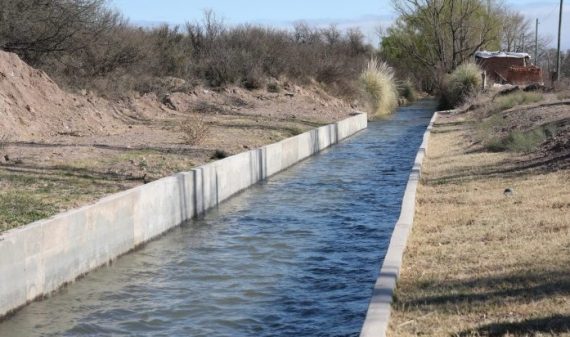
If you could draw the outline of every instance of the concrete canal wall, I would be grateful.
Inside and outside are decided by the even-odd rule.
[[[63,285],[73,281],[79,276],[110,261],[187,220],[203,212],[244,189],[350,136],[367,127],[367,118],[365,114],[357,114],[342,121],[315,129],[280,142],[242,153],[181,173],[104,198],[94,204],[70,211],[0,234],[0,318],[33,300],[49,294]]]
[[[427,153],[430,134],[438,115],[437,111],[433,116],[424,134],[423,139],[415,159],[411,173],[409,177],[403,198],[400,216],[396,224],[378,277],[375,283],[372,299],[371,299],[364,324],[360,336],[363,337],[385,337],[390,319],[392,301],[398,277],[399,277],[402,264],[403,255],[405,251],[407,240],[413,224],[415,210],[416,192],[421,174],[422,164],[424,158]]]

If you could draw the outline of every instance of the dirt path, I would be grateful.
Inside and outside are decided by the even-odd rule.
[[[533,155],[508,152],[493,153],[486,151],[474,136],[478,131],[472,116],[463,114],[454,116],[443,116],[438,119],[430,140],[430,149],[418,193],[416,219],[404,259],[403,271],[398,286],[390,327],[390,336],[570,336],[570,183],[569,158],[551,153],[545,157],[541,151],[548,147],[548,141]]]

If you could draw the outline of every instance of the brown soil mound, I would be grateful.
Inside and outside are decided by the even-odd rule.
[[[80,96],[67,93],[60,89],[57,84],[53,82],[47,74],[31,67],[21,60],[16,54],[0,51],[0,127],[3,133],[16,140],[25,140],[53,135],[74,134],[93,134],[102,131],[109,126],[112,118],[101,113],[95,108],[96,104],[107,103],[102,100],[94,97]]]
[[[45,72],[33,68],[21,60],[16,54],[0,51],[0,134],[8,137],[10,142],[23,142],[30,141],[42,143],[72,139],[74,143],[100,136],[105,137],[96,141],[108,143],[114,135],[127,136],[113,143],[125,144],[156,142],[156,137],[149,139],[135,139],[127,134],[133,133],[132,127],[145,125],[146,133],[151,129],[160,129],[168,121],[183,119],[189,113],[265,116],[274,119],[297,118],[329,122],[346,116],[351,110],[346,102],[328,95],[315,83],[305,88],[287,84],[283,85],[284,93],[269,93],[263,90],[250,91],[237,87],[224,88],[218,91],[197,87],[174,90],[166,102],[163,97],[158,97],[154,94],[139,95],[134,93],[129,98],[112,102],[84,90],[79,95],[63,91]],[[185,80],[173,79],[179,82]]]

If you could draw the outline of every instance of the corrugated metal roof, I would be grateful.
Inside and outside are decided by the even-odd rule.
[[[487,59],[490,58],[529,58],[530,60],[530,55],[527,53],[505,52],[497,51],[498,52],[484,51],[479,51],[475,53],[475,57]]]

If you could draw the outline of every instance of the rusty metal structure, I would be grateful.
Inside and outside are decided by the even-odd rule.
[[[480,51],[475,54],[475,61],[482,69],[485,73],[485,77],[487,81],[487,85],[491,86],[495,84],[507,84],[518,85],[543,84],[543,74],[541,68],[532,65],[530,61],[530,55],[526,53],[502,52],[496,52]]]

